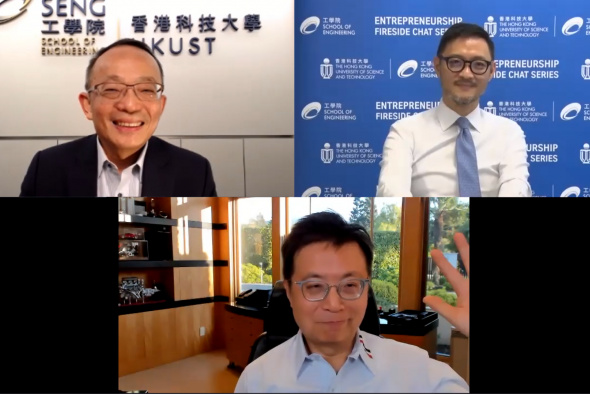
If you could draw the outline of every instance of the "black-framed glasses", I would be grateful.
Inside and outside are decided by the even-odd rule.
[[[349,278],[341,281],[335,285],[330,285],[325,282],[312,279],[303,281],[293,282],[301,287],[302,293],[305,299],[309,301],[321,301],[325,299],[329,292],[331,287],[335,287],[339,296],[345,300],[354,300],[360,298],[364,290],[366,284],[370,282],[370,279]]]
[[[132,88],[139,99],[143,101],[154,101],[160,99],[164,88],[162,84],[149,82],[144,82],[130,85],[122,83],[110,82],[106,82],[95,85],[92,89],[88,90],[88,93],[95,91],[102,97],[113,100],[118,99],[130,88]]]
[[[440,59],[445,61],[449,70],[453,72],[460,72],[464,69],[466,64],[468,63],[472,74],[481,75],[485,73],[493,62],[487,60],[479,59],[469,61],[458,57],[447,57],[439,56]]]

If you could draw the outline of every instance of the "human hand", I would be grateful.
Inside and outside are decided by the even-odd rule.
[[[442,273],[453,287],[457,295],[456,307],[450,305],[437,296],[425,296],[422,301],[435,311],[443,316],[454,326],[465,335],[469,337],[469,279],[462,276],[460,272],[449,263],[441,251],[435,248],[431,252],[431,257]],[[466,270],[469,277],[469,245],[464,235],[460,233],[456,233],[453,237]]]

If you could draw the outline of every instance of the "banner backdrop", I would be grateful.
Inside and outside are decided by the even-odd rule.
[[[524,130],[527,143],[530,178],[533,196],[555,196],[590,197],[590,1],[584,0],[563,2],[544,0],[530,1],[498,0],[491,2],[419,0],[408,1],[298,0],[295,5],[295,106],[295,194],[305,196],[375,196],[383,146],[391,124],[397,120],[436,106],[441,98],[441,88],[432,63],[442,34],[453,24],[462,21],[481,25],[491,35],[496,47],[496,73],[479,103],[484,110],[515,120]]]

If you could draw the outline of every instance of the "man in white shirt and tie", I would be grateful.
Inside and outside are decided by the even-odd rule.
[[[459,23],[450,27],[442,37],[433,63],[442,86],[442,97],[439,106],[400,120],[392,125],[384,145],[377,196],[445,196],[484,197],[513,196],[530,197],[532,193],[528,180],[529,175],[524,132],[516,122],[487,112],[479,107],[479,99],[495,73],[494,45],[486,31],[476,24]]]

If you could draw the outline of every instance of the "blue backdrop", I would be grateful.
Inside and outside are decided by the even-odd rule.
[[[460,21],[480,24],[492,35],[496,48],[497,72],[480,101],[481,108],[517,121],[525,133],[530,164],[529,171],[533,196],[590,196],[590,24],[590,0],[560,2],[554,1],[496,0],[492,2],[417,0],[407,1],[297,0],[295,4],[295,195],[330,196],[375,196],[383,145],[391,124],[399,119],[438,105],[442,90],[431,63],[441,36],[448,27]]]

